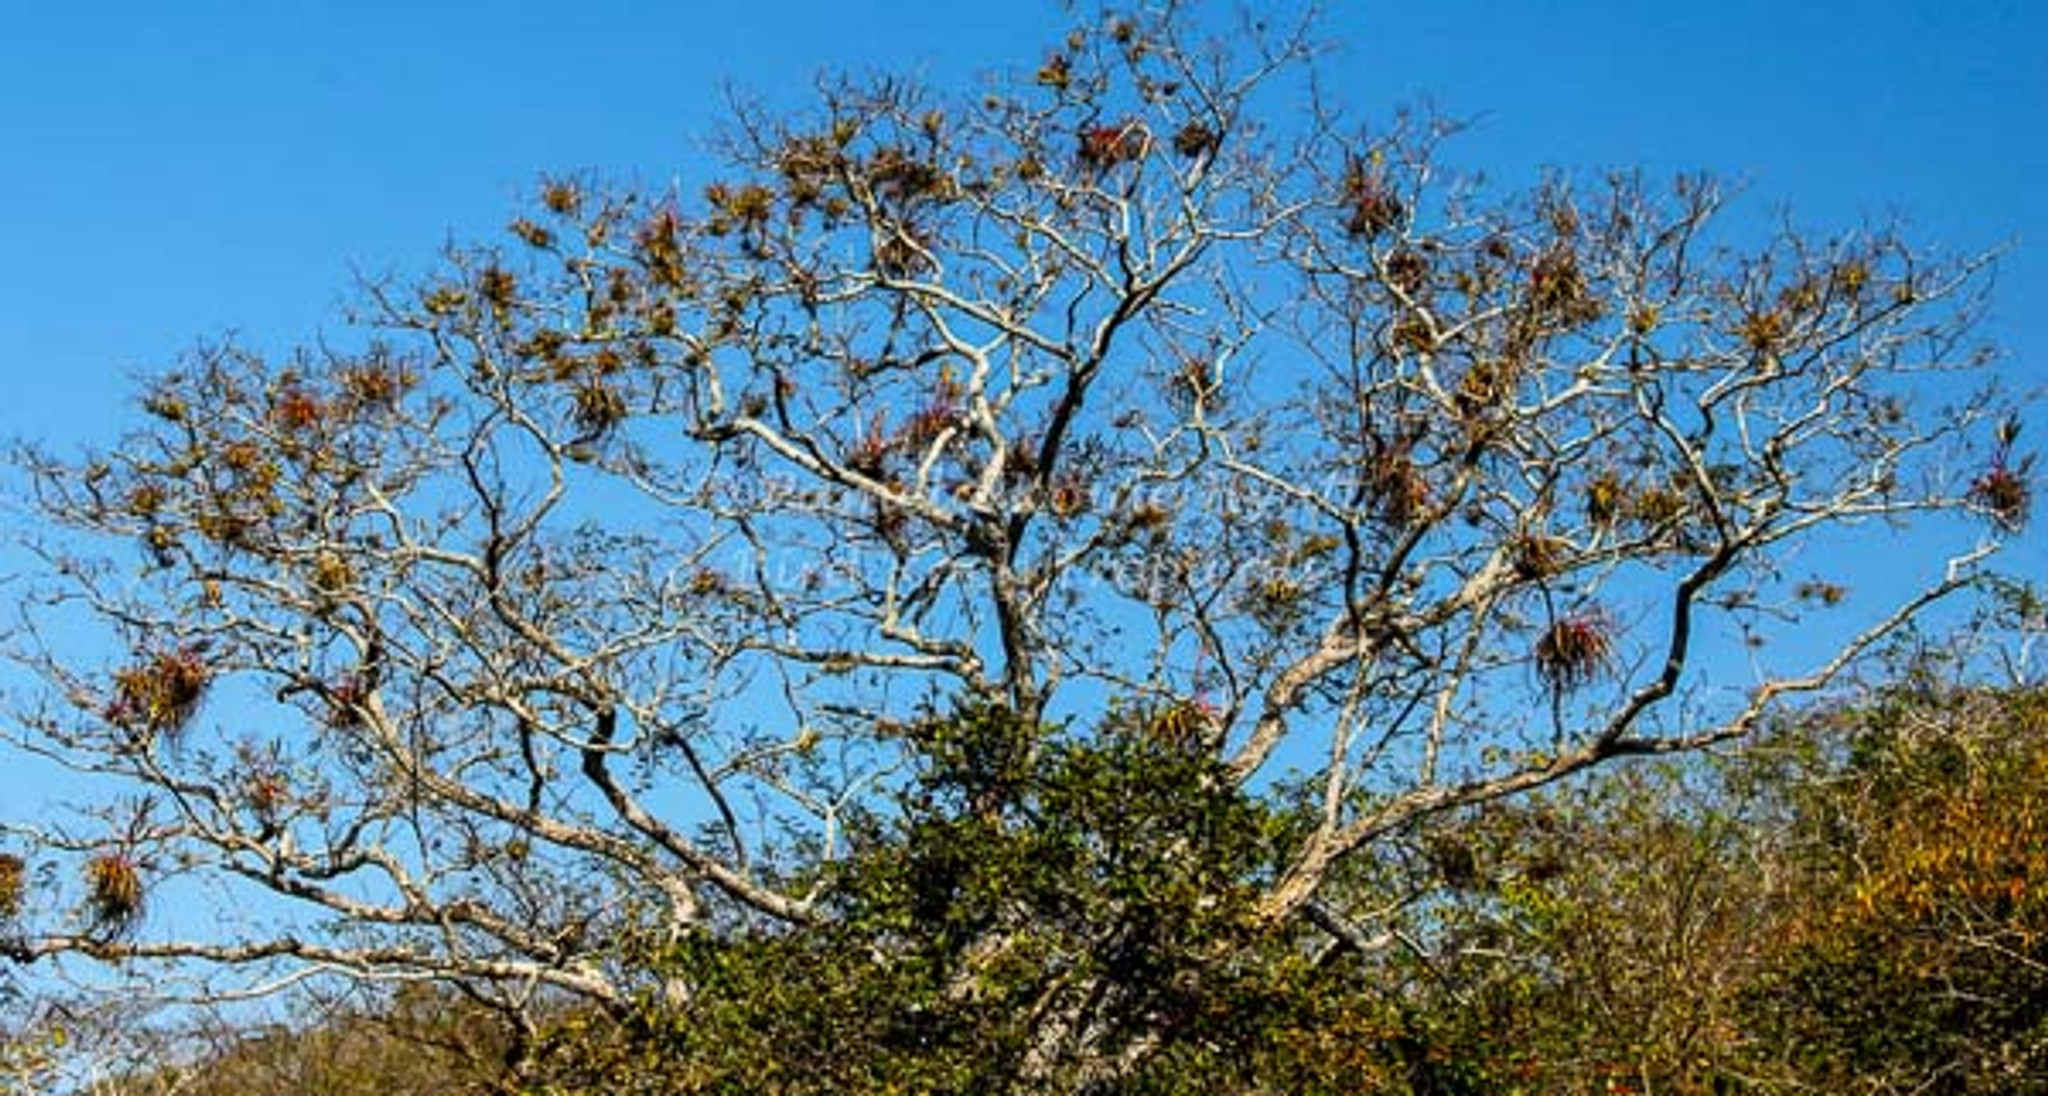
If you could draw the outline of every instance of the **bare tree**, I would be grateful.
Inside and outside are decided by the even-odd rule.
[[[581,178],[552,179],[504,246],[458,251],[424,284],[369,287],[364,345],[276,361],[221,344],[149,382],[144,425],[104,455],[25,454],[40,569],[11,632],[13,661],[39,676],[8,725],[14,744],[127,790],[19,837],[69,881],[29,896],[4,948],[18,961],[75,951],[110,960],[205,961],[261,990],[314,974],[451,981],[514,1004],[560,992],[617,1004],[646,987],[619,942],[659,943],[707,925],[811,923],[846,821],[918,761],[918,720],[958,698],[1085,726],[1109,703],[1144,708],[1154,732],[1209,757],[1241,796],[1269,797],[1285,774],[1312,789],[1313,819],[1258,897],[1258,921],[1372,938],[1371,911],[1318,900],[1338,864],[1419,817],[1518,793],[1619,756],[1688,750],[1735,737],[1964,585],[2027,512],[2028,484],[1970,334],[1982,263],[1933,260],[1881,229],[1823,240],[1781,228],[1737,248],[1710,180],[1556,179],[1503,198],[1438,166],[1446,127],[1421,118],[1365,129],[1317,98],[1308,29],[1246,29],[1226,52],[1173,13],[1090,25],[981,99],[894,83],[834,83],[801,115],[738,109],[723,176],[694,193],[623,194]],[[1913,557],[1860,567],[1855,538],[1896,538],[1912,518],[1970,509],[1990,523],[1915,525]],[[1089,1047],[1098,1018],[1081,1003],[1045,1019],[1046,1058]],[[224,928],[176,904],[234,911]]]

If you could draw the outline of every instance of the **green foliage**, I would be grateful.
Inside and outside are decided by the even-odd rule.
[[[516,1041],[501,1017],[451,992],[416,985],[354,1003],[307,1009],[284,1022],[254,1026],[196,1022],[160,1035],[164,1048],[148,1068],[127,1073],[114,1086],[120,1096],[383,1096],[394,1093],[480,1094],[498,1091]]]
[[[1154,734],[1157,713],[1116,712],[1100,734],[1078,735],[1024,721],[1002,708],[977,705],[905,730],[919,740],[925,764],[899,796],[900,812],[862,827],[850,856],[831,873],[828,923],[810,931],[763,927],[699,934],[653,961],[682,991],[671,1005],[651,1001],[592,1055],[590,1022],[580,1019],[553,1033],[536,1091],[793,1092],[988,1092],[1012,1090],[1024,1077],[1048,1091],[1074,1090],[1103,1059],[1134,1064],[1114,1078],[1117,1092],[1176,1092],[1191,1077],[1247,1076],[1253,1055],[1278,1051],[1279,1024],[1298,993],[1299,952],[1261,938],[1251,916],[1257,884],[1273,858],[1273,820],[1224,780],[1215,761]]]
[[[1948,690],[1899,696],[1851,715],[1846,757],[1831,768],[1791,786],[1799,843],[1794,848],[1808,899],[1783,926],[1790,944],[1774,971],[1750,991],[1761,1030],[1799,1074],[1820,1087],[1856,1085],[1869,1091],[1959,1094],[2048,1092],[2048,797],[2048,693]]]
[[[1443,1061],[1462,1063],[1487,1092],[2027,1093],[2048,1091],[2048,757],[2048,699],[2039,691],[1996,692],[1921,684],[1857,706],[1787,720],[1768,739],[1712,767],[1635,767],[1443,824],[1414,836],[1415,860],[1457,888],[1411,916],[1428,954],[1391,957],[1390,970],[1415,972]]]
[[[1757,929],[1771,917],[1772,894],[1746,857],[1755,835],[1738,806],[1703,788],[1698,769],[1646,766],[1620,769],[1528,799],[1438,821],[1408,837],[1418,899],[1404,918],[1411,947],[1375,959],[1383,980],[1402,984],[1440,1091],[1502,1093],[1717,1092],[1738,1066],[1741,1022],[1733,992],[1758,968]],[[1449,891],[1428,891],[1431,879]]]
[[[855,826],[846,856],[821,879],[823,917],[804,928],[749,920],[700,929],[671,946],[625,956],[664,983],[624,1009],[557,1008],[529,1044],[444,996],[403,995],[377,1011],[340,1013],[300,1035],[253,1033],[229,1041],[199,1069],[146,1076],[131,1091],[266,1092],[491,1091],[553,1096],[587,1093],[1056,1093],[1713,1094],[2048,1093],[2048,699],[2041,694],[1918,687],[1786,721],[1751,749],[1711,763],[1637,765],[1414,826],[1335,886],[1325,916],[1376,909],[1394,947],[1361,949],[1295,923],[1260,922],[1255,900],[1303,819],[1248,799],[1171,725],[1175,705],[1112,710],[1095,729],[1039,724],[981,703],[903,727],[924,760],[887,805]]]

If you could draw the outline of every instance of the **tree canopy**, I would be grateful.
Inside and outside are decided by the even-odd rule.
[[[1094,18],[978,96],[891,80],[828,80],[808,110],[737,110],[714,178],[656,194],[556,176],[500,242],[453,250],[437,273],[364,287],[361,342],[274,359],[222,342],[149,379],[135,430],[102,454],[21,453],[40,568],[7,634],[9,655],[42,684],[15,697],[10,741],[115,789],[75,817],[13,834],[0,868],[0,951],[19,964],[65,954],[200,973],[215,996],[327,977],[444,983],[513,1019],[518,1055],[545,1062],[565,1016],[725,1031],[702,1008],[742,987],[783,1055],[813,1045],[841,1091],[886,1089],[895,1053],[915,1056],[931,1091],[1069,1091],[1244,1069],[1289,1058],[1264,1003],[1328,954],[1402,947],[1406,895],[1386,850],[1432,824],[1629,756],[1676,754],[1744,737],[1961,589],[2029,515],[2029,463],[1971,332],[1984,263],[1927,254],[1881,227],[1822,237],[1730,216],[1712,180],[1558,176],[1503,195],[1440,162],[1451,127],[1420,116],[1368,123],[1317,97],[1311,25],[1216,29],[1173,9]],[[1846,538],[1912,525],[1927,557],[1893,589],[1854,590]],[[1386,1015],[1337,1013],[1293,1026],[1391,1040]],[[829,1089],[816,1073],[750,1091]],[[874,1053],[832,1057],[826,1028]]]

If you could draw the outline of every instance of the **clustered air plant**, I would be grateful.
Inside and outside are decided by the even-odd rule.
[[[1419,519],[1431,503],[1428,483],[1414,458],[1412,441],[1401,441],[1374,443],[1367,458],[1365,471],[1366,483],[1378,517],[1391,526],[1405,527]]]
[[[913,225],[906,224],[900,226],[875,245],[873,256],[876,269],[885,276],[893,278],[904,278],[931,270],[934,266],[931,240],[926,232]]]
[[[925,156],[896,147],[882,148],[867,163],[867,178],[876,195],[900,206],[928,198],[939,198],[951,193],[956,183],[944,169]],[[943,115],[935,113],[928,116],[932,132],[942,130],[944,123]]]
[[[1417,250],[1402,248],[1391,253],[1384,261],[1383,272],[1386,283],[1407,296],[1414,296],[1426,285],[1429,274],[1428,261]]]
[[[1136,502],[1124,516],[1124,527],[1133,535],[1141,534],[1156,537],[1170,529],[1172,522],[1172,512],[1163,504],[1149,499]]]
[[[1849,591],[1845,585],[1819,579],[1809,579],[1799,583],[1794,591],[1795,597],[1803,601],[1814,602],[1826,607],[1832,607],[1840,604],[1847,598]]]
[[[1529,304],[1536,318],[1546,323],[1567,327],[1587,322],[1598,317],[1601,310],[1599,298],[1592,293],[1589,281],[1582,269],[1575,251],[1561,244],[1535,257],[1530,264],[1527,282]]]
[[[1475,441],[1494,433],[1511,419],[1516,405],[1516,394],[1524,367],[1518,359],[1511,357],[1483,359],[1470,366],[1460,378],[1454,397],[1459,423]]]
[[[489,307],[494,321],[500,324],[508,322],[518,291],[518,280],[514,274],[495,264],[488,264],[476,275],[476,288],[479,295]]]
[[[1613,526],[1622,514],[1626,500],[1626,491],[1618,475],[1610,470],[1599,473],[1587,483],[1585,494],[1585,509],[1588,522],[1592,525],[1604,529]]]
[[[1215,153],[1220,144],[1220,136],[1201,120],[1190,120],[1175,133],[1172,144],[1175,152],[1186,158],[1195,159]]]
[[[10,919],[18,914],[24,903],[26,864],[19,856],[9,853],[0,852],[0,922]]]
[[[289,789],[283,774],[272,769],[259,769],[246,775],[243,781],[243,795],[250,809],[260,821],[267,825],[274,823],[289,802]]]
[[[1168,394],[1177,409],[1186,412],[1215,404],[1222,388],[1221,381],[1210,362],[1189,354],[1172,371],[1168,380]]]
[[[1252,584],[1243,600],[1246,609],[1253,619],[1262,626],[1274,631],[1283,631],[1299,620],[1308,592],[1302,583],[1284,574],[1272,574]]]
[[[2017,419],[2007,419],[1997,428],[1997,442],[1989,468],[1972,483],[1968,493],[1969,501],[1983,510],[2002,531],[2016,532],[2027,522],[2031,507],[2031,487],[2029,476],[2033,460],[2031,455],[2015,460],[2011,449],[2021,427]]]
[[[898,442],[910,450],[921,451],[960,427],[964,421],[962,403],[965,393],[949,369],[942,369],[934,384],[929,399],[911,415],[900,431]]]
[[[371,687],[359,674],[349,674],[330,685],[326,692],[327,707],[326,720],[329,726],[341,730],[359,728],[365,720],[364,709],[371,697]]]
[[[104,713],[110,722],[142,735],[173,734],[182,729],[194,714],[211,680],[211,671],[204,660],[202,648],[191,644],[174,650],[159,652],[114,674],[114,697]]]
[[[593,377],[578,385],[574,393],[571,413],[574,423],[585,439],[594,440],[608,434],[627,417],[628,410],[625,398],[616,388],[601,377]]]
[[[1516,576],[1527,581],[1540,581],[1553,577],[1566,568],[1570,545],[1561,538],[1533,531],[1526,531],[1517,535],[1510,544],[1510,557]]]
[[[760,231],[768,222],[774,211],[775,192],[760,183],[748,183],[736,187],[714,182],[704,190],[705,199],[715,212],[705,228],[714,236],[727,235],[736,230],[752,234]]]
[[[844,461],[847,467],[864,476],[879,480],[885,478],[885,467],[893,448],[894,440],[886,428],[886,412],[876,411],[866,431],[848,448]]]
[[[544,250],[552,248],[556,241],[554,232],[528,218],[520,217],[510,222],[508,229],[512,234],[531,247]]]
[[[1534,650],[1534,661],[1538,676],[1555,691],[1562,692],[1573,690],[1588,684],[1606,669],[1613,652],[1612,626],[1605,614],[1595,608],[1556,619],[1538,640]]]
[[[1199,746],[1217,729],[1220,716],[1210,704],[1200,698],[1176,701],[1156,711],[1143,724],[1144,733],[1163,744],[1176,749],[1186,749]]]
[[[673,206],[664,204],[649,214],[634,231],[632,237],[636,257],[657,284],[672,288],[683,285],[687,279],[679,237],[684,230],[681,215]]]
[[[1058,91],[1064,91],[1070,86],[1072,79],[1072,64],[1070,58],[1063,53],[1055,53],[1048,58],[1035,75],[1035,82],[1042,86]]]
[[[142,916],[145,900],[141,874],[134,860],[125,853],[110,852],[91,858],[85,865],[86,907],[95,928],[117,932],[132,928]]]
[[[1638,493],[1629,506],[1630,516],[1644,525],[1653,528],[1660,528],[1673,525],[1684,518],[1689,505],[1685,494],[1675,486],[1651,486]]]
[[[291,785],[279,750],[274,746],[267,749],[252,741],[242,741],[235,746],[236,768],[239,774],[239,786],[243,803],[259,822],[266,826],[274,826],[285,814],[293,801]]]
[[[284,431],[297,433],[317,428],[327,416],[327,411],[314,395],[297,383],[288,383],[279,389],[272,401],[271,416],[275,425]]]
[[[1092,504],[1090,488],[1085,480],[1076,476],[1068,476],[1053,484],[1047,498],[1048,509],[1058,518],[1064,520],[1072,519],[1087,513]]]
[[[355,583],[355,572],[348,560],[339,553],[324,550],[317,553],[309,569],[309,580],[313,588],[320,593],[332,596],[346,593]]]
[[[1353,238],[1370,240],[1398,226],[1405,215],[1405,208],[1377,165],[1355,161],[1347,170],[1344,183],[1343,205],[1346,212],[1346,233]]]
[[[1083,166],[1092,169],[1106,169],[1144,158],[1151,146],[1151,135],[1141,122],[1128,120],[1118,124],[1088,127],[1081,132],[1077,156]]]

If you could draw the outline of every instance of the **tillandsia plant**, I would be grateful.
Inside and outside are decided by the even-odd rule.
[[[2002,529],[2015,533],[2026,524],[2031,508],[2031,473],[2034,460],[2032,455],[2017,456],[2012,449],[2021,429],[2018,418],[2009,418],[1998,425],[1995,445],[1988,468],[1971,483],[1967,496]]]
[[[116,672],[113,681],[113,695],[104,712],[108,722],[127,727],[139,735],[176,735],[190,722],[204,696],[211,674],[204,660],[204,645],[195,643],[173,651],[162,651],[150,654],[137,663]]]
[[[1612,625],[1604,612],[1592,607],[1556,619],[1539,637],[1534,647],[1533,658],[1538,675],[1554,690],[1567,691],[1588,685],[1609,668],[1616,646]]]
[[[94,856],[85,863],[86,906],[90,921],[95,929],[119,934],[135,928],[145,909],[145,894],[142,873],[133,859],[122,852],[106,852]]]
[[[21,857],[12,853],[0,852],[0,922],[5,922],[20,914],[24,903],[27,885],[26,874],[27,864]]]

